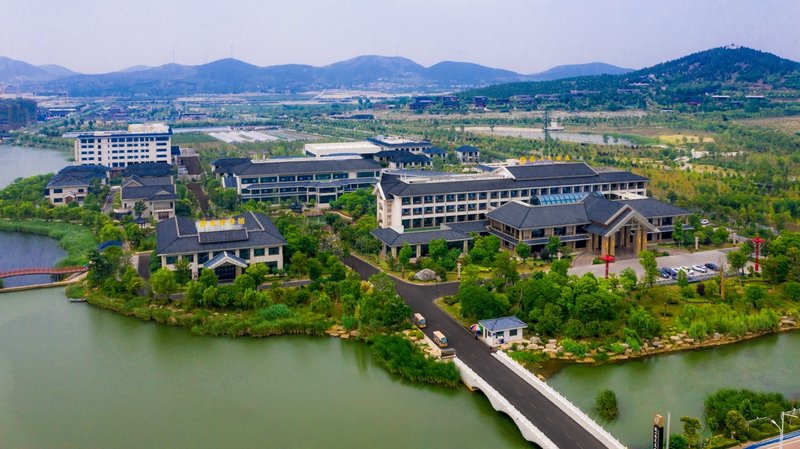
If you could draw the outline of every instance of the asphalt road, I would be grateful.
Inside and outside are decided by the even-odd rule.
[[[395,280],[397,291],[411,307],[413,311],[420,313],[426,318],[427,326],[423,331],[430,339],[434,330],[442,331],[447,337],[451,348],[455,349],[458,357],[480,376],[489,383],[554,443],[561,449],[583,449],[606,448],[603,444],[559,408],[490,354],[490,348],[471,333],[434,304],[433,300],[442,296],[456,294],[458,287],[458,282],[430,285],[418,285]],[[376,268],[357,258],[350,256],[344,261],[364,279],[378,272]]]

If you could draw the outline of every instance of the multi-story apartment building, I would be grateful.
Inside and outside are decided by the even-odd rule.
[[[161,266],[173,270],[179,258],[187,258],[195,279],[203,268],[213,270],[219,279],[225,281],[232,280],[252,263],[264,263],[274,271],[283,269],[286,240],[272,222],[264,215],[252,212],[247,212],[236,217],[225,219],[195,221],[185,217],[175,217],[159,222],[156,226],[157,254],[161,262]]]
[[[631,210],[643,209],[640,214],[649,225],[637,223],[648,231],[647,241],[671,238],[671,228],[655,228],[673,225],[677,217],[685,217],[689,212],[646,198],[648,178],[628,172],[608,169],[594,169],[583,163],[550,163],[500,167],[490,172],[472,175],[425,174],[419,172],[404,174],[400,172],[384,173],[376,188],[378,230],[374,233],[384,244],[384,250],[393,252],[404,243],[417,244],[417,255],[423,255],[428,241],[441,238],[456,244],[470,240],[469,232],[491,232],[506,229],[498,224],[492,227],[490,213],[512,202],[506,215],[525,214],[533,217],[546,213],[553,217],[553,225],[518,229],[533,232],[550,232],[557,235],[571,228],[577,234],[576,225],[587,226],[585,211],[581,221],[573,223],[568,215],[561,215],[569,208],[551,209],[543,206],[572,203],[576,209],[591,203],[609,211],[616,210],[626,203]],[[534,239],[520,235],[515,243],[512,238],[504,240],[509,248],[520,242]],[[532,208],[523,210],[515,205],[528,204]],[[603,203],[595,201],[589,198],[603,198]]]
[[[253,200],[276,203],[286,201],[314,202],[319,205],[325,205],[338,198],[341,194],[361,189],[371,189],[377,182],[382,167],[378,162],[355,156],[340,156],[342,157],[269,159],[256,161],[236,159],[214,161],[212,165],[217,175],[221,176],[225,187],[235,188],[243,201]]]
[[[166,124],[131,124],[126,131],[100,131],[81,133],[75,138],[74,151],[75,165],[98,164],[113,168],[125,167],[131,164],[147,162],[162,162],[169,163],[171,159],[171,129]]]

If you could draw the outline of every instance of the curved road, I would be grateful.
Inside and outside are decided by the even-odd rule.
[[[475,340],[473,334],[458,323],[433,303],[436,298],[457,293],[458,283],[454,282],[432,285],[418,285],[404,282],[394,278],[398,293],[411,307],[414,312],[418,312],[425,316],[428,326],[422,331],[431,338],[433,330],[440,330],[447,336],[450,346],[455,349],[458,357],[480,376],[489,383],[554,443],[561,449],[600,449],[606,446],[525,381],[496,359],[491,356],[489,347],[481,341]],[[364,279],[378,272],[377,268],[353,256],[349,256],[344,261]]]

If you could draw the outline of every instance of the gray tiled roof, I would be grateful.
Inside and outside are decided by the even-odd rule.
[[[517,180],[540,179],[549,179],[556,178],[593,176],[597,174],[594,170],[585,163],[580,162],[578,163],[563,163],[535,164],[512,166],[505,167]]]
[[[506,330],[523,328],[527,328],[527,323],[526,323],[515,316],[510,316],[508,317],[504,317],[492,319],[479,320],[479,324],[484,328],[492,332]]]
[[[339,159],[318,158],[314,160],[308,160],[298,161],[289,159],[284,161],[279,161],[260,163],[252,163],[244,165],[235,166],[232,172],[241,176],[264,175],[299,174],[342,172],[357,170],[380,170],[381,166],[378,162],[371,160],[366,160],[361,158]]]
[[[429,147],[431,148],[426,148],[422,150],[423,153],[431,155],[446,155],[447,151],[439,147]]]
[[[73,187],[86,186],[90,186],[90,181],[86,178],[79,177],[61,174],[52,176],[46,187],[49,188]]]
[[[124,180],[122,184],[124,185],[130,182],[137,183],[141,186],[158,186],[171,185],[173,184],[173,180],[171,176],[146,176],[132,175]]]
[[[590,195],[583,200],[588,219],[593,222],[605,224],[616,214],[622,209],[626,207],[625,203],[611,201],[602,196]]]
[[[442,239],[449,242],[466,241],[472,240],[471,236],[452,230],[445,230],[441,229],[437,230],[399,233],[390,228],[379,228],[372,231],[372,234],[381,241],[391,247],[402,246],[405,242],[410,245],[423,244],[427,244],[433,240],[438,240]]]
[[[201,243],[199,237],[194,220],[184,217],[175,217],[160,221],[156,226],[157,254],[189,254],[198,252],[232,250],[242,248],[263,247],[285,245],[286,241],[272,222],[264,215],[252,212],[247,212],[236,217],[245,219],[244,227],[247,231],[247,240],[217,241],[213,243]],[[209,236],[223,231],[211,231],[202,233]]]
[[[447,193],[468,192],[475,192],[493,190],[528,188],[556,187],[568,185],[604,184],[608,183],[646,181],[647,178],[628,172],[605,172],[590,176],[520,180],[490,176],[479,178],[474,177],[469,179],[423,183],[407,183],[400,181],[399,177],[387,180],[391,186],[384,185],[384,180],[380,181],[384,190],[388,195],[406,196]]]
[[[688,210],[665,203],[652,198],[646,198],[648,199],[626,200],[621,201],[631,207],[643,216],[647,218],[678,216],[682,216],[691,214]]]
[[[555,205],[539,206],[525,205],[515,201],[511,201],[487,213],[487,217],[517,229],[534,229],[558,226],[576,225],[590,223],[583,203]]]
[[[123,169],[122,173],[123,177],[129,177],[134,175],[145,176],[170,176],[173,172],[173,167],[169,164],[162,162],[147,162],[141,163],[130,164]]]
[[[161,201],[176,200],[179,198],[175,193],[175,186],[170,184],[171,185],[157,185],[136,187],[134,186],[121,188],[121,199],[126,200],[136,200]]]

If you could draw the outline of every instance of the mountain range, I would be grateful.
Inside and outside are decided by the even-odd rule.
[[[123,95],[143,94],[168,96],[200,93],[282,92],[289,91],[296,92],[335,88],[354,89],[375,89],[385,91],[431,91],[452,90],[523,81],[541,81],[588,75],[628,73],[632,70],[598,62],[559,66],[537,74],[523,74],[466,62],[445,61],[426,67],[406,58],[370,55],[362,56],[320,67],[293,64],[259,67],[234,59],[224,59],[201,65],[168,64],[156,67],[135,66],[116,72],[94,75],[77,73],[61,66],[51,65],[37,66],[0,56],[0,85],[5,84],[7,89],[34,90],[42,92],[66,92],[74,96]]]
[[[642,106],[648,99],[662,105],[677,103],[694,103],[708,100],[709,95],[735,93],[742,95],[761,95],[783,91],[800,91],[800,63],[766,52],[739,46],[729,46],[709,49],[649,67],[624,73],[595,76],[564,77],[556,80],[537,82],[517,82],[490,86],[461,92],[462,97],[485,96],[492,98],[508,98],[514,96],[526,96],[544,95],[551,97],[560,96],[561,102],[571,102],[575,105],[588,102],[613,103],[621,107]]]

